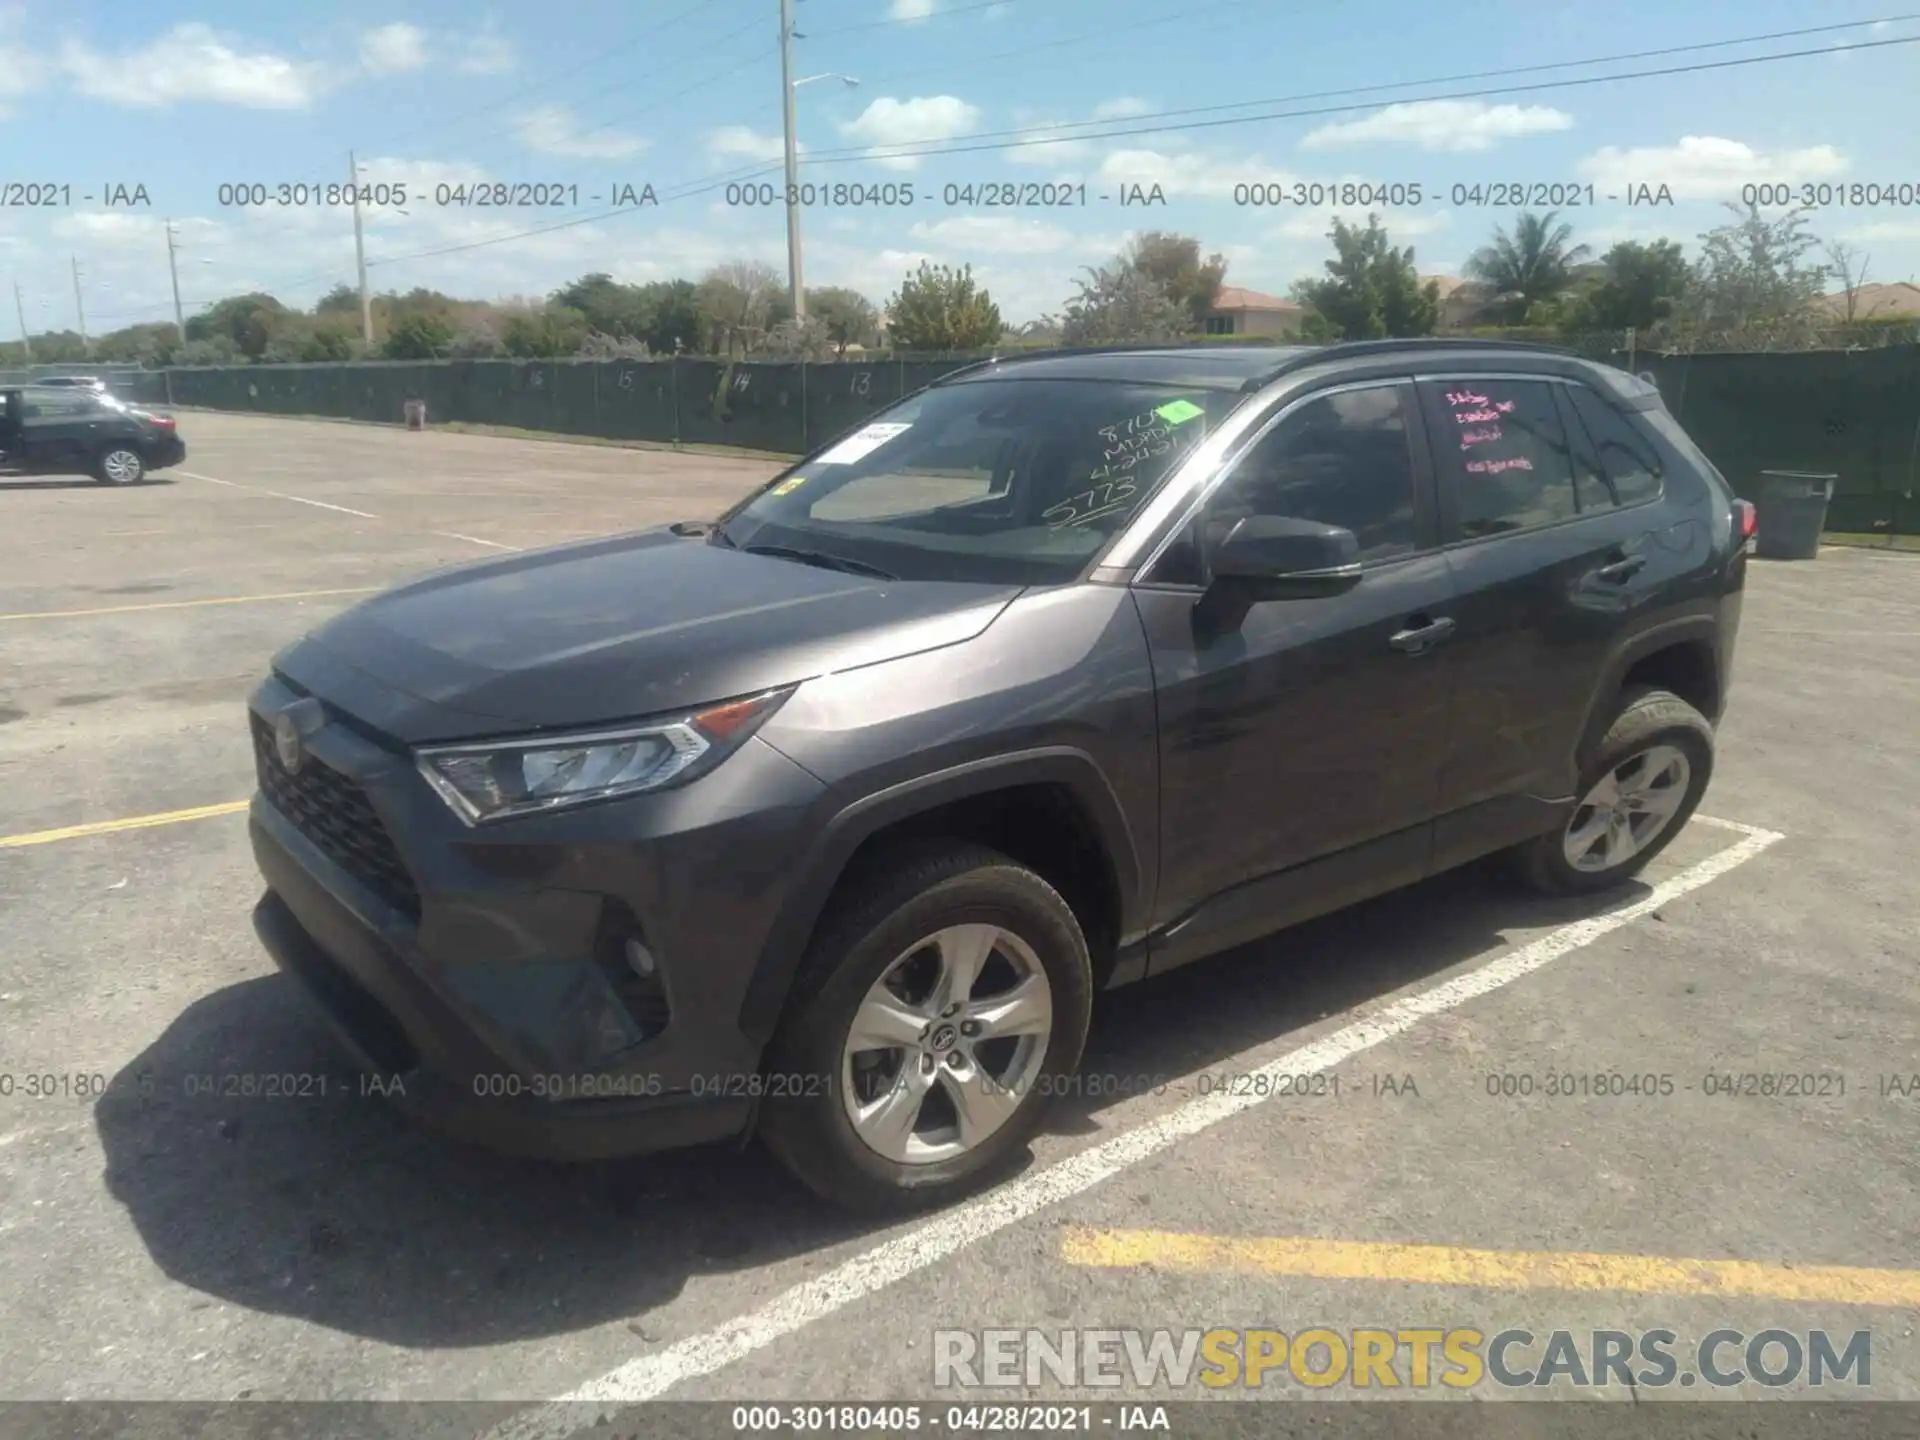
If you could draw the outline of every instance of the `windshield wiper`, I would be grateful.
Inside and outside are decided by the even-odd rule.
[[[886,580],[895,580],[900,577],[890,572],[862,561],[814,550],[765,544],[750,544],[740,548],[745,553],[785,559],[851,574]]]

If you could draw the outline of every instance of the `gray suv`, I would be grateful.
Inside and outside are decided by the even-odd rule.
[[[254,914],[260,936],[399,1101],[451,1132],[513,1152],[586,1160],[757,1133],[808,1186],[844,1205],[880,1210],[947,1198],[999,1173],[1077,1074],[1094,995],[1499,850],[1537,887],[1598,892],[1630,878],[1683,827],[1709,781],[1754,519],[1641,379],[1561,352],[1513,345],[1387,341],[1314,348],[1197,347],[1063,353],[993,362],[949,375],[783,473],[719,517],[490,560],[428,577],[352,608],[281,653],[250,703],[259,785],[249,828],[267,889]]]

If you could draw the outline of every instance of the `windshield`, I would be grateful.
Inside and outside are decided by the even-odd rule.
[[[860,565],[902,578],[1048,585],[1072,580],[1242,396],[1236,392],[1106,380],[1008,378],[936,386],[883,413],[816,457],[794,468],[725,519],[718,541],[743,548],[772,547]]]

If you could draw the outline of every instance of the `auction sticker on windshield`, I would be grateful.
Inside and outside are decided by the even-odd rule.
[[[882,422],[870,424],[840,442],[817,458],[816,463],[831,464],[849,464],[857,462],[899,434],[911,428],[911,423]]]

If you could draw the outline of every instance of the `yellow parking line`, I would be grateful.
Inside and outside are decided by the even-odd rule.
[[[347,588],[208,598],[166,602],[154,602],[95,608],[44,612],[24,612],[0,614],[0,621],[16,621],[83,617],[200,607],[372,593],[385,587],[353,587]]]
[[[1184,1272],[1235,1272],[1342,1280],[1365,1280],[1488,1288],[1659,1293],[1693,1296],[1748,1296],[1781,1300],[1898,1307],[1920,1307],[1920,1271],[1828,1266],[1787,1266],[1748,1262],[1580,1252],[1511,1252],[1442,1246],[1340,1241],[1305,1238],[1243,1238],[1150,1231],[1070,1228],[1062,1236],[1062,1257],[1068,1264],[1091,1268],[1151,1267]]]
[[[149,828],[244,812],[250,803],[242,800],[167,812],[95,822],[61,828],[0,837],[0,848],[21,848],[98,835]]]

